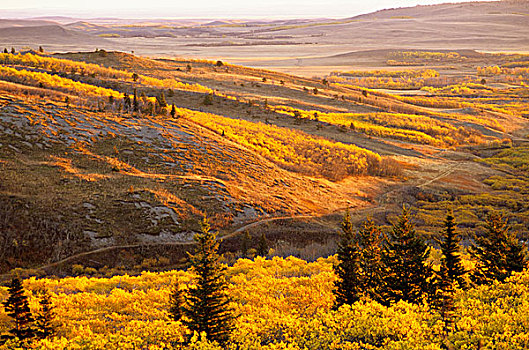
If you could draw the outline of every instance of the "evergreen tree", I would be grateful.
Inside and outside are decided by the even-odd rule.
[[[13,319],[14,323],[13,328],[9,330],[10,336],[12,338],[16,337],[21,340],[31,339],[34,335],[34,331],[32,325],[34,320],[30,310],[27,296],[25,295],[22,283],[19,278],[13,278],[8,289],[9,295],[7,300],[3,303],[6,313]]]
[[[44,50],[42,46],[39,46],[39,52],[42,53],[44,52]]]
[[[139,77],[137,73],[133,73],[132,76],[133,81],[135,82],[137,81]]]
[[[7,48],[4,48],[4,53],[6,53],[7,55],[8,51]]]
[[[338,278],[335,282],[335,288],[334,293],[336,298],[335,303],[335,309],[339,308],[342,304],[352,304],[360,299],[362,292],[360,280],[358,272],[359,268],[360,253],[359,252],[360,248],[357,241],[348,209],[341,223],[341,239],[338,245],[338,249],[337,253],[338,263],[333,267],[334,271]]]
[[[385,282],[383,290],[383,303],[388,305],[393,302],[397,302],[401,300],[413,303],[418,303],[430,294],[430,287],[429,280],[432,276],[432,270],[431,265],[427,261],[430,251],[424,240],[417,236],[414,226],[410,219],[410,214],[407,208],[403,206],[403,211],[397,222],[392,225],[392,229],[385,246],[382,258],[386,269],[384,278]]]
[[[455,295],[456,291],[455,286],[455,281],[450,278],[448,269],[446,264],[442,264],[438,273],[435,293],[432,302],[432,306],[439,311],[441,318],[444,323],[444,328],[445,336],[447,336],[452,327],[456,309],[455,304]]]
[[[362,225],[358,233],[360,251],[359,270],[361,274],[361,280],[362,294],[374,300],[382,301],[382,296],[380,295],[383,285],[384,269],[384,265],[382,261],[382,250],[384,237],[380,228],[372,220],[368,219]]]
[[[15,54],[16,52],[14,47],[12,47],[11,50],[11,54]]]
[[[137,96],[137,92],[135,88],[134,90],[133,101],[133,111],[135,112],[139,111],[139,105]]]
[[[243,258],[247,258],[248,256],[248,246],[250,242],[250,236],[248,232],[246,230],[245,233],[243,235],[241,242],[241,254]]]
[[[456,232],[456,224],[451,209],[447,214],[444,224],[445,228],[443,233],[442,238],[439,242],[442,254],[440,270],[436,279],[435,293],[432,303],[434,307],[438,310],[445,324],[445,331],[447,335],[451,327],[455,311],[454,301],[456,288],[466,289],[467,285],[464,276],[466,272],[461,263],[461,257],[459,253],[460,245],[460,239]]]
[[[477,262],[477,267],[473,272],[471,276],[474,282],[479,283],[488,283],[494,280],[503,281],[514,272],[522,271],[527,264],[526,253],[526,248],[517,238],[515,233],[510,232],[510,228],[501,214],[496,214],[492,213],[487,216],[485,224],[486,231],[484,235],[475,237],[475,241],[470,248],[470,254],[474,257]]]
[[[262,233],[259,241],[257,251],[257,255],[265,257],[267,256],[269,252],[269,248],[267,240],[264,233]]]
[[[41,339],[50,337],[54,335],[56,331],[56,328],[54,324],[54,319],[55,315],[54,311],[54,307],[52,303],[50,294],[47,289],[43,289],[38,291],[39,298],[39,302],[40,310],[35,316],[36,335]]]
[[[124,106],[127,112],[130,110],[131,106],[131,102],[130,98],[128,94],[124,93]]]
[[[171,109],[170,114],[173,119],[175,118],[176,112],[175,106],[173,103]]]
[[[160,108],[163,108],[167,106],[167,104],[165,96],[163,90],[156,98],[158,104]]]
[[[466,272],[463,266],[462,267],[461,257],[459,253],[460,247],[460,238],[456,232],[456,223],[451,209],[447,214],[444,224],[445,227],[442,238],[439,242],[443,256],[441,260],[441,268],[446,269],[447,276],[451,282],[456,287],[463,289],[467,289],[467,284],[464,278]]]
[[[202,232],[195,236],[196,247],[194,255],[189,254],[189,263],[196,276],[196,284],[186,292],[186,302],[182,310],[184,315],[183,322],[191,331],[205,332],[208,340],[216,341],[223,345],[228,341],[233,328],[233,311],[229,305],[230,300],[227,294],[227,282],[225,278],[225,268],[220,261],[221,257],[218,253],[219,243],[216,239],[216,234],[211,232],[207,219],[201,221]]]
[[[180,321],[183,315],[184,297],[183,293],[177,280],[172,288],[170,298],[170,302],[169,317],[175,321]]]

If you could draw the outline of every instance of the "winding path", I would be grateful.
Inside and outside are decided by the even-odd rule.
[[[122,249],[131,249],[144,247],[167,246],[191,246],[196,243],[193,241],[184,241],[182,242],[142,243],[126,245],[120,245],[104,247],[89,251],[76,254],[46,265],[38,267],[39,270],[45,270],[53,268],[80,258],[87,257],[91,255],[101,253]],[[261,225],[266,223],[283,220],[292,220],[313,219],[325,217],[345,211],[347,208],[341,208],[332,212],[324,214],[309,214],[285,216],[269,217],[262,218],[258,220],[244,225],[221,237],[216,238],[219,240],[231,238],[247,230]],[[369,206],[352,211],[350,215],[358,216],[365,215],[371,215],[381,210],[385,210],[387,206],[381,205],[376,206]],[[420,184],[416,184],[415,186],[422,188],[448,175],[457,169],[461,165],[458,163],[449,167],[449,168],[433,178],[425,181]],[[12,275],[8,273],[0,275],[0,280],[4,280]],[[396,191],[395,188],[381,195],[383,196]],[[201,180],[213,180],[208,178],[204,178]]]

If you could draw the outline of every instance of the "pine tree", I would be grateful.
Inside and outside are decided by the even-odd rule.
[[[453,323],[453,318],[456,310],[454,300],[455,298],[456,288],[466,289],[467,285],[464,276],[466,272],[462,265],[459,253],[460,245],[460,239],[456,232],[456,224],[451,209],[447,214],[444,224],[445,228],[443,233],[442,238],[439,242],[442,254],[440,270],[437,274],[435,285],[435,292],[432,302],[433,306],[438,310],[445,325],[444,329],[447,335]]]
[[[128,94],[124,93],[124,108],[125,106],[127,113],[130,110],[131,106],[131,102],[130,98]]]
[[[446,269],[447,277],[455,287],[462,289],[467,289],[467,284],[464,277],[466,273],[461,261],[461,257],[459,253],[460,247],[460,238],[456,232],[456,223],[451,209],[447,214],[444,224],[445,228],[441,241],[439,242],[443,256],[441,260],[441,268]]]
[[[208,340],[220,342],[221,346],[227,342],[234,327],[233,323],[234,319],[233,312],[229,305],[230,300],[227,294],[227,282],[225,278],[225,268],[220,261],[221,257],[218,253],[219,243],[216,239],[216,234],[211,232],[207,219],[201,221],[202,232],[195,236],[196,247],[194,255],[189,254],[189,263],[196,276],[196,284],[186,292],[186,302],[183,308],[183,322],[191,331],[205,332]]]
[[[32,327],[34,320],[30,310],[27,296],[25,295],[22,283],[19,278],[13,278],[8,289],[9,295],[7,300],[3,303],[6,313],[14,320],[14,326],[9,332],[12,338],[16,337],[21,340],[26,340],[32,338],[34,335],[34,331]]]
[[[137,92],[135,88],[134,90],[133,101],[133,111],[135,112],[139,111],[139,105],[137,96]]]
[[[177,280],[171,289],[170,301],[169,316],[172,320],[177,321],[181,320],[183,315],[184,297],[183,293]]]
[[[385,281],[383,292],[384,298],[382,302],[388,305],[393,302],[397,302],[403,300],[412,303],[419,303],[430,294],[431,289],[429,281],[432,275],[432,270],[431,265],[427,261],[430,251],[424,240],[417,236],[413,223],[411,222],[409,210],[403,206],[403,211],[397,222],[392,225],[392,229],[385,246],[382,259],[386,268]]]
[[[247,258],[248,256],[248,246],[250,242],[250,236],[248,232],[246,230],[245,233],[243,235],[241,242],[241,254],[243,258]]]
[[[337,253],[338,263],[333,267],[334,271],[338,278],[335,283],[335,309],[339,308],[341,305],[346,304],[350,305],[359,300],[362,293],[360,280],[358,272],[359,268],[360,253],[359,252],[360,248],[358,245],[348,209],[341,223],[341,239],[338,245],[338,249]]]
[[[156,98],[158,104],[160,108],[163,108],[167,106],[167,104],[164,92],[162,91]]]
[[[175,118],[176,112],[175,106],[173,103],[171,109],[170,114],[173,119]]]
[[[382,296],[380,295],[383,285],[384,269],[384,265],[382,261],[382,250],[384,237],[380,228],[371,219],[367,219],[362,225],[358,233],[358,235],[360,250],[359,271],[361,274],[361,278],[362,294],[374,300],[382,301]]]
[[[39,52],[42,53],[44,52],[44,50],[42,46],[39,46]]]
[[[519,242],[515,233],[510,232],[510,228],[502,215],[492,213],[487,216],[485,224],[486,231],[484,235],[475,237],[475,242],[471,247],[469,251],[471,255],[477,262],[477,267],[473,272],[471,276],[474,282],[479,283],[488,283],[494,280],[503,281],[514,272],[522,271],[527,264],[526,249],[523,244]]]
[[[7,54],[8,52],[7,47],[6,49],[5,47],[3,52]]]
[[[262,233],[259,241],[257,251],[257,255],[260,256],[266,257],[268,255],[269,251],[268,243],[264,233]]]
[[[436,283],[436,289],[432,302],[432,306],[439,311],[441,318],[444,323],[444,328],[445,336],[448,336],[450,330],[451,330],[456,310],[455,303],[455,294],[456,292],[454,280],[451,279],[449,275],[449,271],[446,264],[442,264],[438,273],[438,280]]]
[[[47,289],[42,289],[37,292],[39,296],[39,304],[40,308],[39,312],[35,316],[35,330],[38,337],[42,339],[50,337],[54,335],[56,331],[56,328],[54,324],[54,316],[55,318],[54,306],[51,300],[51,297]]]

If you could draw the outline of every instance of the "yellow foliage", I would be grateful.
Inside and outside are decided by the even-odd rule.
[[[335,256],[310,263],[293,257],[268,260],[259,257],[254,260],[241,259],[227,269],[229,292],[233,299],[233,306],[238,314],[231,349],[439,349],[446,340],[439,315],[426,305],[412,305],[402,301],[388,308],[368,299],[343,307],[336,311],[332,310],[334,299],[332,291],[335,278],[332,268]],[[35,342],[31,348],[40,349],[221,349],[205,340],[204,335],[192,334],[179,322],[170,321],[167,312],[171,287],[175,280],[185,287],[192,281],[192,274],[179,270],[159,273],[145,272],[138,276],[117,276],[110,278],[91,278],[81,277],[57,279],[29,279],[23,282],[30,297],[30,307],[35,309],[38,300],[32,292],[44,286],[49,289],[56,308],[57,319],[61,326],[56,338]],[[457,348],[473,348],[480,341],[484,347],[525,348],[529,347],[529,336],[525,330],[529,327],[529,271],[514,275],[505,282],[457,292],[455,327],[448,335],[448,340]],[[8,316],[0,311],[0,328],[5,330],[9,325]],[[0,299],[7,297],[7,288],[0,288]],[[184,346],[183,341],[189,335],[191,343]],[[10,344],[2,349],[16,348]]]
[[[227,118],[211,114],[179,109],[181,115],[185,115],[194,121],[214,131],[243,146],[255,151],[261,155],[287,169],[310,174],[323,176],[333,179],[340,179],[349,175],[360,174],[378,174],[381,158],[378,154],[354,145],[340,143],[309,135],[301,131],[259,123],[255,123],[243,120]]]

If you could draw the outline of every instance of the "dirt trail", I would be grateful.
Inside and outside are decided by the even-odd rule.
[[[38,270],[47,270],[75,260],[79,258],[87,257],[91,255],[101,253],[122,249],[130,249],[143,247],[168,246],[191,246],[196,243],[193,241],[184,241],[182,242],[139,243],[139,244],[124,245],[104,247],[89,251],[76,254],[55,262],[39,267]],[[348,208],[341,208],[332,212],[324,214],[309,214],[285,216],[269,217],[263,218],[253,222],[244,225],[221,237],[218,237],[217,240],[227,239],[235,236],[247,230],[266,223],[283,220],[291,220],[314,219],[331,216],[345,211]],[[454,172],[461,164],[455,164],[444,170],[439,174],[433,178],[425,180],[421,183],[415,184],[409,184],[409,186],[414,186],[422,188]],[[370,206],[350,211],[352,216],[368,216],[387,209],[387,205],[380,205],[376,206]],[[9,272],[0,276],[0,280],[4,280],[10,277]],[[399,189],[393,189],[380,195],[381,198]]]

